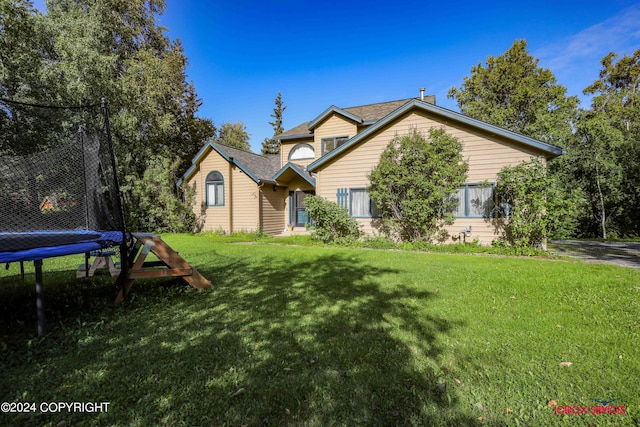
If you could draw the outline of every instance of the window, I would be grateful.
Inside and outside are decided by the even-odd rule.
[[[224,206],[224,180],[222,174],[218,171],[212,171],[207,175],[206,180],[206,202],[207,206]]]
[[[457,202],[457,206],[451,211],[456,217],[461,218],[467,217],[484,218],[490,217],[494,206],[493,195],[494,197],[494,189],[493,185],[471,184],[466,184],[458,189],[456,193],[451,196]]]
[[[314,148],[309,144],[305,143],[301,143],[294,146],[291,151],[289,155],[289,160],[295,160],[312,159],[315,157],[315,153]]]
[[[375,218],[380,216],[375,205],[375,202],[371,199],[367,190],[365,189],[350,189],[350,213],[352,217],[361,218]]]
[[[349,138],[347,135],[342,137],[324,138],[321,140],[322,144],[322,154],[324,155],[344,144]]]

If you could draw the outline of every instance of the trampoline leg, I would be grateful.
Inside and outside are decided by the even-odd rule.
[[[42,260],[35,260],[34,262],[36,282],[36,302],[38,322],[38,336],[42,337],[45,333],[46,324],[44,308],[44,298],[42,268]]]
[[[21,280],[24,280],[25,276],[24,267],[24,263],[22,260],[20,263],[20,268]]]

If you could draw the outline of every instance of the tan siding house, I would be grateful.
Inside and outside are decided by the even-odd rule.
[[[284,229],[284,223],[278,220],[284,217],[284,205],[282,200],[272,201],[276,181],[270,178],[279,166],[279,156],[263,156],[220,144],[210,142],[206,144],[194,158],[191,167],[180,180],[179,185],[191,188],[196,192],[193,208],[203,231],[222,231],[228,233],[243,231],[256,231],[261,229],[275,233]],[[264,216],[262,206],[266,206],[267,216]]]
[[[281,144],[280,155],[273,159],[209,142],[194,159],[192,166],[183,177],[180,185],[188,185],[196,190],[194,213],[204,216],[204,230],[214,230],[220,228],[230,231],[259,229],[269,233],[278,233],[288,226],[303,227],[309,221],[304,204],[305,195],[316,194],[344,206],[363,225],[365,232],[377,234],[375,213],[368,198],[369,174],[378,163],[382,152],[394,137],[408,133],[413,128],[426,133],[433,128],[440,128],[462,141],[464,158],[469,164],[466,185],[458,190],[459,203],[455,223],[447,229],[451,239],[478,239],[481,243],[490,244],[497,236],[490,219],[489,204],[493,188],[477,185],[484,182],[494,183],[501,168],[538,157],[544,162],[563,153],[560,148],[526,137],[437,106],[433,97],[408,99],[348,108],[329,107],[317,117],[277,136]],[[219,170],[224,180],[225,204],[210,203],[218,190],[211,174]]]

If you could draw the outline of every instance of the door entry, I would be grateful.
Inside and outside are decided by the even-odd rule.
[[[313,192],[307,192],[296,190],[298,191],[290,192],[291,207],[290,216],[290,223],[294,224],[297,227],[304,227],[309,221],[308,215],[304,201],[308,194],[313,194]]]

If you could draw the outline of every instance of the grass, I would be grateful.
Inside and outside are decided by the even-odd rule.
[[[173,279],[137,282],[125,307],[112,309],[113,281],[108,275],[77,282],[74,271],[83,256],[45,260],[44,270],[49,334],[43,339],[36,338],[33,276],[29,269],[24,282],[20,281],[16,264],[0,273],[0,371],[0,402],[111,402],[107,413],[67,413],[0,414],[1,425],[230,425],[447,425],[451,426],[564,425],[640,425],[640,359],[637,352],[640,339],[640,272],[632,269],[544,259],[374,250],[320,246],[286,246],[236,237],[171,235],[163,237],[216,285],[201,293]],[[547,402],[576,406],[599,405],[593,399],[615,399],[612,405],[625,406],[627,415],[556,415]]]

